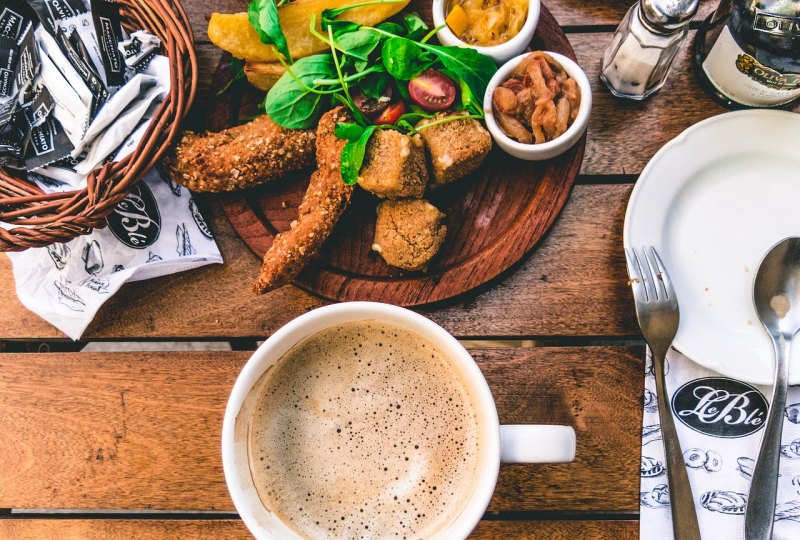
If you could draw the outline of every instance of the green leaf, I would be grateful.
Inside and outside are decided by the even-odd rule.
[[[365,128],[355,123],[337,123],[334,133],[337,138],[353,141],[357,140],[364,132]]]
[[[394,37],[389,39],[383,44],[382,51],[382,59],[388,73],[396,79],[402,81],[406,81],[416,77],[435,62],[435,58],[426,52],[419,43],[406,38]]]
[[[407,32],[405,28],[401,25],[397,23],[389,21],[385,21],[377,25],[376,28],[382,31],[390,33],[398,37],[404,37]]]
[[[331,54],[320,54],[301,59],[294,63],[278,81],[267,95],[264,105],[265,111],[273,121],[287,129],[308,129],[314,126],[321,112],[322,100],[323,95],[318,92],[315,84],[316,80],[337,77]]]
[[[238,81],[245,77],[244,67],[245,63],[243,60],[232,57],[230,63],[231,73],[233,74],[231,78],[222,89],[217,92],[217,96],[220,96],[224,94]]]
[[[406,37],[413,40],[419,40],[428,32],[429,28],[417,13],[407,13],[403,15],[403,21],[406,31]]]
[[[360,29],[352,32],[345,33],[335,38],[337,47],[344,51],[345,55],[356,58],[365,62],[369,62],[369,56],[379,45],[381,40],[380,35],[372,31],[364,29]]]
[[[252,0],[248,6],[248,20],[255,30],[262,42],[268,45],[273,45],[284,58],[290,63],[292,62],[286,39],[279,21],[276,4],[274,0]]]
[[[376,99],[380,98],[390,81],[390,76],[384,71],[372,74],[360,82],[360,86],[361,90],[365,96],[372,99]]]
[[[366,128],[358,139],[354,141],[348,141],[345,145],[341,153],[340,161],[342,177],[344,182],[349,185],[353,185],[357,183],[359,174],[364,160],[367,145],[371,136],[377,128],[373,125]]]
[[[464,80],[458,77],[451,71],[446,69],[442,69],[441,72],[453,80],[459,87],[459,97],[460,109],[467,111],[471,114],[478,115],[482,117],[484,116],[482,99],[475,96],[470,88],[465,82]]]
[[[475,97],[484,96],[486,89],[491,78],[498,69],[491,57],[482,54],[472,48],[453,47],[424,44],[422,47],[433,52],[444,67],[455,75],[454,79],[462,81],[467,85]]]

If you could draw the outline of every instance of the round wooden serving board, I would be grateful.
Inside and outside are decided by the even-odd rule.
[[[585,136],[568,152],[548,162],[528,162],[512,158],[496,147],[475,173],[452,185],[429,194],[428,199],[446,214],[447,236],[439,254],[426,272],[405,272],[389,266],[372,249],[377,198],[360,189],[354,192],[352,203],[319,254],[310,263],[294,282],[300,288],[334,301],[371,300],[406,306],[417,306],[445,300],[465,293],[490,281],[519,261],[535,247],[553,223],[567,201],[584,154]],[[294,219],[311,174],[309,170],[254,189],[221,195],[223,206],[234,228],[253,252],[262,257],[271,246],[274,234],[288,229]],[[215,99],[210,110],[209,129],[219,131],[257,114],[257,106],[263,99],[263,93],[242,82]],[[540,20],[531,48],[557,52],[574,59],[575,55],[565,35],[549,11],[542,5]],[[224,56],[216,72],[212,92],[215,97],[231,78],[230,57]],[[430,23],[429,2],[413,0],[409,7],[417,11]]]

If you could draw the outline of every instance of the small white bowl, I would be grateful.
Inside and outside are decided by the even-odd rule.
[[[540,15],[540,0],[529,0],[528,12],[526,20],[519,33],[508,41],[492,46],[479,46],[468,44],[458,38],[445,23],[446,16],[445,9],[450,0],[433,0],[432,11],[434,27],[443,27],[437,34],[437,38],[443,45],[450,46],[470,47],[485,55],[492,57],[496,63],[501,64],[518,55],[528,47],[534,35]]]
[[[561,154],[570,148],[578,141],[585,131],[588,125],[592,106],[592,92],[590,83],[584,71],[572,60],[560,54],[548,51],[544,51],[560,64],[570,77],[576,81],[581,93],[581,101],[576,119],[566,132],[551,141],[539,144],[527,144],[516,141],[505,134],[495,120],[492,104],[492,97],[494,90],[509,78],[516,67],[529,53],[518,56],[500,67],[490,81],[485,95],[483,105],[487,127],[497,144],[509,154],[520,159],[531,161],[540,161],[549,159]]]

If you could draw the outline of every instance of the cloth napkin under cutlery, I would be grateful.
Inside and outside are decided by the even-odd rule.
[[[102,305],[127,282],[139,281],[179,272],[223,261],[212,234],[189,191],[181,186],[173,183],[154,167],[106,219],[108,226],[65,243],[8,254],[12,263],[17,295],[24,306],[49,322],[73,339],[79,339]]]
[[[769,387],[751,385],[725,377],[700,366],[673,349],[669,351],[665,368],[671,406],[694,498],[702,538],[736,540],[744,538],[745,511],[753,468],[758,453],[770,396]],[[673,536],[664,454],[656,402],[656,388],[651,357],[648,349],[646,367],[642,437],[640,508],[640,538],[647,540],[672,540]],[[789,388],[781,450],[780,472],[773,538],[777,540],[800,539],[800,387]]]

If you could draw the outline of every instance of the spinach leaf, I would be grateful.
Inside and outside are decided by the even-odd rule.
[[[232,57],[230,61],[230,67],[232,75],[230,80],[225,85],[222,89],[217,92],[217,96],[220,96],[224,94],[240,80],[246,77],[244,70],[245,63],[243,60]]]
[[[357,183],[360,170],[364,160],[366,148],[370,138],[378,127],[373,125],[364,129],[360,137],[354,141],[351,140],[346,143],[341,153],[340,163],[342,176],[344,182],[349,185],[353,185]]]
[[[458,77],[451,71],[446,69],[442,69],[441,72],[455,82],[459,87],[459,108],[471,114],[483,117],[484,115],[482,98],[475,96],[470,88],[463,80]]]
[[[361,29],[341,34],[335,38],[337,48],[344,51],[346,61],[349,56],[364,63],[357,63],[356,67],[357,71],[361,71],[366,68],[369,61],[370,54],[377,48],[380,43],[381,39],[380,35],[372,31],[364,29]]]
[[[417,76],[432,65],[436,59],[432,55],[425,51],[419,43],[406,38],[396,37],[391,37],[383,44],[382,51],[382,59],[388,73],[396,79],[403,81],[409,80]]]
[[[403,21],[406,31],[406,37],[413,40],[418,41],[428,32],[429,28],[417,13],[408,13],[403,15]]]
[[[376,99],[380,98],[390,81],[390,76],[384,71],[375,73],[367,77],[360,82],[360,86],[361,90],[365,96],[372,99]]]
[[[339,122],[335,128],[334,133],[337,138],[344,139],[351,141],[357,141],[364,131],[364,128],[358,124],[352,123],[343,123]]]
[[[405,37],[407,32],[405,28],[401,25],[397,23],[389,21],[385,21],[377,25],[375,28],[394,35],[400,37]]]
[[[321,112],[323,94],[316,89],[315,81],[319,79],[335,78],[337,75],[331,54],[320,54],[299,59],[278,81],[267,95],[264,105],[265,111],[273,121],[287,129],[308,129],[314,126]]]
[[[273,45],[282,56],[290,63],[292,62],[286,39],[279,21],[275,0],[252,0],[248,6],[248,20],[259,36],[260,40],[267,45]]]
[[[422,47],[433,52],[444,67],[455,75],[454,80],[460,79],[468,86],[475,97],[483,96],[491,78],[498,69],[491,57],[486,56],[471,48],[423,44]]]

